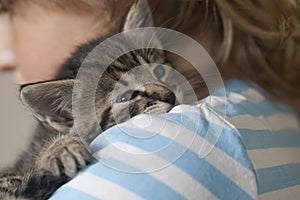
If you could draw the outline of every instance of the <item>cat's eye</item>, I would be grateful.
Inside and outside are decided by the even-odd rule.
[[[161,65],[157,66],[154,70],[154,74],[158,79],[162,78],[165,74],[165,70],[163,66]]]
[[[126,102],[133,99],[137,96],[138,96],[138,91],[128,90],[130,91],[128,91],[124,93],[120,96],[119,97],[116,101],[117,103]]]

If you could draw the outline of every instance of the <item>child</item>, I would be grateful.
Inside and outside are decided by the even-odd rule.
[[[156,26],[163,26],[181,31],[190,36],[204,46],[216,63],[224,80],[236,78],[255,82],[269,92],[263,94],[274,101],[279,101],[288,105],[298,112],[300,111],[300,73],[299,46],[300,30],[299,1],[287,1],[283,0],[271,1],[259,0],[254,3],[246,0],[228,1],[217,0],[213,1],[151,1]],[[15,46],[16,62],[21,75],[19,82],[24,83],[51,79],[57,70],[59,65],[72,51],[76,45],[97,36],[116,32],[119,22],[127,7],[132,1],[115,1],[112,6],[108,0],[100,6],[93,1],[77,1],[73,4],[68,1],[39,1],[34,3],[20,0],[2,8],[12,13],[12,23]],[[293,168],[292,162],[300,163],[294,155],[290,158],[287,169],[295,170],[294,184],[285,186],[279,182],[274,188],[268,188],[267,181],[271,185],[270,176],[266,176],[265,171],[272,173],[271,169],[265,168],[256,161],[261,158],[253,150],[250,135],[240,133],[240,138],[235,138],[232,144],[246,145],[245,149],[240,146],[243,156],[250,164],[245,164],[250,171],[248,179],[239,174],[232,185],[245,183],[249,180],[250,187],[239,186],[236,190],[221,184],[217,185],[201,183],[206,187],[206,197],[225,198],[230,196],[228,191],[226,197],[226,189],[237,191],[235,198],[256,198],[260,195],[266,198],[277,195],[287,195],[282,188],[299,194],[299,170]],[[178,58],[170,56],[171,60],[181,72],[191,79],[193,79],[190,66]],[[260,120],[262,124],[268,123],[264,130],[275,130],[277,121]],[[236,127],[238,131],[242,131],[242,122],[222,119]],[[217,179],[209,168],[205,168],[210,176],[201,178],[210,180]],[[111,16],[112,20],[117,22],[104,24],[102,16]],[[250,99],[246,113],[251,111],[251,98],[254,96],[240,95]],[[285,137],[299,139],[299,128],[297,132]],[[262,108],[256,110],[257,117],[266,114]],[[93,170],[98,167],[108,169],[96,163],[87,170]],[[235,87],[244,84],[238,82],[230,83],[228,87]],[[140,189],[137,193],[145,189],[143,182],[135,186]],[[197,199],[201,196],[183,196],[188,195],[180,190],[182,196]],[[283,171],[286,166],[280,168],[268,164],[278,171]],[[292,179],[291,170],[286,172],[288,176],[283,178]],[[108,12],[100,17],[98,12],[105,10]],[[129,177],[125,177],[129,184],[135,183]],[[264,180],[259,179],[255,174],[264,175]],[[65,35],[73,38],[65,42]],[[235,91],[234,95],[239,95],[244,91]],[[110,184],[103,183],[103,187],[109,188]],[[84,189],[77,188],[73,194]],[[72,22],[71,28],[65,27],[64,27]],[[76,179],[69,185],[76,185]],[[219,163],[215,168],[219,167],[225,163]],[[235,168],[228,172],[234,174]],[[46,11],[46,15],[40,18],[35,16],[44,15]],[[296,152],[300,151],[296,143]],[[259,181],[256,187],[255,177]],[[276,139],[269,138],[276,144]],[[94,194],[101,198],[101,193]],[[31,36],[30,44],[26,43]],[[46,54],[47,58],[40,63]],[[277,106],[271,109],[274,113]],[[189,185],[182,182],[183,187]],[[250,190],[244,194],[245,188]],[[167,176],[177,176],[168,173]],[[172,184],[167,186],[174,189]],[[61,191],[68,190],[67,186]],[[283,128],[286,121],[282,121]],[[118,188],[113,185],[112,190]],[[94,30],[92,25],[97,25]],[[40,32],[32,32],[36,29]],[[249,121],[247,125],[254,123]],[[254,194],[258,188],[258,194]],[[156,186],[150,184],[151,188]],[[221,189],[225,188],[223,194]],[[236,109],[239,115],[240,110]],[[290,196],[291,199],[297,196]],[[256,92],[251,94],[255,96]]]
[[[222,74],[224,79],[237,78],[255,81],[271,93],[272,98],[288,104],[299,110],[299,60],[298,56],[299,48],[299,0],[258,1],[254,3],[240,0],[235,2],[227,1],[163,1],[155,0],[150,2],[153,12],[156,26],[163,26],[180,31],[190,36],[203,45],[213,58]],[[60,63],[74,50],[75,46],[94,37],[117,32],[122,17],[133,0],[119,1],[98,1],[94,0],[84,1],[58,1],[2,0],[0,5],[2,12],[10,10],[15,49],[15,53],[19,75],[18,83],[25,83],[43,80],[53,77]],[[181,71],[185,71],[185,67],[181,67]]]

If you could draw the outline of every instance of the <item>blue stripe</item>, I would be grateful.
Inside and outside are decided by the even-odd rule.
[[[223,199],[234,199],[238,197],[240,199],[252,199],[249,195],[205,160],[201,159],[192,152],[187,152],[184,156],[180,157],[173,165],[177,166],[188,174],[210,191],[217,197]],[[182,199],[184,198],[167,186],[157,180],[147,173],[139,174],[126,173],[117,171],[115,169],[109,168],[100,163],[98,163],[90,167],[85,171],[106,179],[115,183],[147,199]],[[105,161],[115,166],[119,166],[123,169],[126,169],[130,171],[138,171],[138,170],[126,164],[111,158]],[[186,184],[190,187],[194,187],[189,183],[181,183]]]
[[[250,81],[246,81],[237,79],[232,79],[227,81],[226,81],[224,85],[227,91],[238,93],[244,92],[250,89],[250,88],[253,89],[260,91],[259,93],[267,94],[268,95],[272,95],[269,92],[254,82]]]
[[[252,112],[252,109],[255,108],[258,112],[257,114],[256,111],[254,116],[257,116],[260,110],[262,112],[261,115],[266,115],[269,113],[270,115],[273,109],[273,113],[274,112],[295,113],[291,108],[285,105],[270,101],[264,98],[263,102],[259,102],[259,104],[258,105],[246,101],[241,104],[232,104],[232,108],[235,109],[235,106],[241,106],[245,108],[248,112]],[[268,96],[269,92],[263,89],[263,88],[256,84],[252,82],[247,82],[236,79],[231,79],[233,80],[226,81],[224,85],[225,87],[226,93],[226,97],[229,97],[230,93],[238,93],[244,92],[250,89],[254,89],[259,91],[261,91],[257,93],[267,94]],[[222,93],[222,88],[219,88],[214,91],[211,95],[219,96],[220,97],[224,96],[223,91]],[[259,110],[257,110],[257,106],[258,106],[259,106]],[[247,104],[247,102],[249,103],[249,105],[245,105]],[[230,110],[228,110],[229,112],[230,114]],[[238,113],[235,114],[238,115]],[[244,112],[240,113],[241,114]]]
[[[225,153],[248,169],[253,171],[253,169],[248,157],[245,154],[245,149],[243,145],[243,142],[238,134],[233,133],[233,131],[223,127],[220,137],[215,145]],[[192,113],[186,112],[181,114],[172,113],[168,113],[168,118],[172,120],[172,122],[189,130],[196,133],[203,138],[206,136],[207,130],[209,126],[215,127],[216,130],[220,130],[221,127],[211,122],[204,118],[198,113]],[[198,128],[196,125],[194,124],[198,124]]]
[[[70,188],[66,186],[62,186],[64,187],[61,187],[48,199],[53,200],[63,200],[61,199],[70,200],[101,200],[98,198],[94,197],[89,194],[85,193],[75,189]]]
[[[290,114],[294,114],[294,112],[290,109],[285,108],[281,106],[271,103],[267,100],[263,100],[257,103],[253,103],[245,100],[237,104],[228,101],[225,103],[226,107],[226,115],[229,117],[233,117],[246,114],[251,115],[256,117],[259,116],[268,116],[277,114],[281,113]],[[224,110],[224,105],[220,105],[213,107],[214,110],[218,110],[221,106]]]
[[[131,135],[136,135],[141,134],[146,135],[150,134],[154,134],[156,133],[149,132],[144,130],[142,131],[138,129],[136,129],[125,127],[119,127],[115,126],[100,135],[91,143],[90,147],[91,153],[96,152],[109,145],[113,143],[121,142],[144,149],[146,151],[152,151],[150,152],[158,151],[166,146],[171,142],[172,142],[169,138],[161,136],[162,135],[157,134],[155,136],[148,138],[147,139],[143,138],[132,137]],[[130,135],[129,135],[125,133],[130,133]]]
[[[184,155],[175,161],[174,165],[178,167],[184,171],[196,180],[208,190],[212,192],[215,196],[221,199],[244,199],[244,200],[248,199],[252,199],[248,194],[233,182],[226,176],[212,165],[204,159],[200,159],[197,154],[189,150],[187,150]],[[226,165],[226,163],[223,164]]]
[[[256,170],[256,172],[258,180],[258,184],[259,194],[263,194],[269,192],[275,191],[281,189],[290,187],[298,185],[300,185],[300,164],[285,164],[287,165],[282,165],[274,167],[260,169]]]
[[[112,168],[105,166],[102,162],[97,162],[87,168],[82,172],[86,172],[94,174],[96,176],[100,177],[116,184],[146,199],[177,199],[175,200],[186,199],[174,190],[156,179],[149,174],[145,173],[137,174],[122,172]],[[123,169],[127,169],[130,171],[139,171],[139,170],[117,160],[110,159],[109,163],[114,163],[114,166],[119,165]],[[99,190],[101,190],[101,186],[99,186]]]
[[[261,130],[239,129],[242,139],[247,150],[257,149],[270,148],[281,148],[296,147],[300,147],[300,134],[298,131],[292,130],[285,130],[275,131]]]
[[[177,145],[173,141],[168,138],[158,134],[150,138],[146,139],[137,138],[131,137],[125,133],[129,132],[131,136],[132,135],[137,135],[147,131],[143,130],[123,127],[121,128],[116,126],[106,131],[95,139],[92,143],[90,147],[91,151],[95,152],[99,150],[112,143],[123,142],[137,147],[149,152],[156,152],[170,144]],[[216,146],[228,155],[244,166],[248,169],[252,170],[252,166],[247,156],[245,156],[245,150],[243,147],[243,143],[240,138],[237,134],[232,133],[232,131],[225,128],[223,128],[222,132],[216,144]],[[189,130],[196,133],[200,136],[204,138],[206,134],[209,125],[215,127],[218,131],[221,127],[210,122],[203,118],[197,113],[183,113],[179,114],[175,113],[167,113],[167,118],[171,120],[174,125],[182,126]],[[186,149],[179,144],[170,149],[177,152],[170,152],[170,157],[172,153],[178,155],[178,152],[182,152]],[[155,133],[146,133],[146,135],[151,134],[153,135]],[[200,151],[200,145],[199,148]]]
[[[212,165],[205,160],[199,158],[198,154],[197,154],[175,142],[173,142],[164,137],[160,135],[155,136],[157,137],[152,137],[151,143],[142,143],[137,140],[125,140],[126,143],[150,152],[154,152],[158,156],[178,167],[184,171],[209,190],[218,197],[221,198],[227,197],[232,200],[235,197],[243,197],[243,199],[251,199],[251,197],[221,172]],[[165,140],[172,142],[167,148],[162,151],[155,152],[156,148],[155,144]],[[243,151],[239,151],[240,146],[233,143],[225,146],[229,146],[234,149],[235,156],[237,155],[247,160],[247,156],[245,155]],[[116,166],[115,160],[106,158],[105,163],[115,167],[126,171],[130,171],[130,168],[124,168],[123,164],[120,166]],[[120,141],[120,134],[115,133],[118,137],[111,139],[115,140]],[[132,131],[139,131],[135,129],[132,129]],[[243,155],[238,155],[238,152],[242,154]],[[181,157],[181,155],[184,151],[184,153]]]
[[[226,93],[226,97],[228,97],[230,92],[234,92],[238,93],[249,90],[250,87],[249,87],[248,83],[235,79],[233,79],[228,81],[224,83]],[[220,97],[224,96],[223,89],[224,88],[219,88],[215,90],[209,95],[221,96]]]

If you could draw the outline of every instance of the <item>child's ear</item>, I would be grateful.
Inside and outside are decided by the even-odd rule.
[[[147,0],[137,0],[135,4],[132,5],[128,13],[123,27],[123,31],[126,31],[138,28],[148,27],[152,27],[154,26],[153,21],[151,10],[147,2]]]
[[[38,119],[42,122],[46,123],[58,131],[62,133],[68,133],[70,129],[73,125],[72,108],[72,95],[74,80],[59,80],[57,81],[52,81],[41,83],[37,83],[23,86],[21,89],[20,94],[21,99],[25,106],[31,110]]]

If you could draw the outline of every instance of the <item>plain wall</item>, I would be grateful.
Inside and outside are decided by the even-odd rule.
[[[0,168],[2,168],[11,165],[16,158],[17,158],[21,151],[25,149],[29,141],[34,129],[35,124],[35,120],[27,109],[24,108],[18,97],[17,87],[14,83],[12,74],[0,74],[0,132]]]

